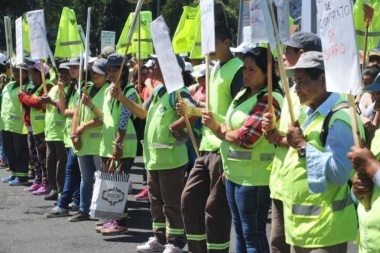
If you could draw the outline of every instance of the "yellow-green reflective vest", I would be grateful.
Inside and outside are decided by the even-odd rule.
[[[122,103],[119,102],[111,97],[111,96],[107,89],[103,105],[103,120],[102,137],[100,147],[99,155],[102,157],[112,157],[113,153],[114,144],[117,134],[120,117],[122,110]],[[127,127],[125,135],[123,142],[124,146],[122,152],[122,158],[131,157],[136,157],[137,149],[137,138],[136,133],[132,119],[135,117],[132,114],[128,121]],[[133,94],[137,100],[136,103],[141,104],[141,100],[138,95],[137,91],[134,89],[132,84],[128,84],[125,88],[123,92],[127,98]]]
[[[88,129],[83,132],[80,138],[81,147],[80,150],[73,150],[77,156],[92,155],[99,155],[99,150],[102,132],[102,124],[100,126]],[[105,92],[109,86],[108,82],[102,86],[95,96],[91,98],[92,102],[97,108],[101,109],[103,106]],[[95,115],[88,107],[83,105],[81,109],[80,121],[80,125],[81,125],[97,117]],[[94,86],[93,83],[87,90],[88,95]],[[88,82],[91,83],[93,82]]]
[[[169,125],[178,119],[178,115],[170,102],[170,95],[166,92],[159,97],[161,89],[166,89],[165,87],[161,86],[154,91],[154,97],[148,111],[143,143],[143,152],[146,169],[151,170],[158,170],[175,169],[188,163],[187,149],[184,141],[179,141],[174,138],[169,130]],[[181,89],[184,91],[188,89]]]
[[[196,7],[186,6],[183,7],[183,12],[173,38],[172,43],[174,51],[178,54],[181,53],[190,52],[194,44],[196,38],[198,27],[200,27],[200,19],[197,19],[198,14],[200,11],[200,4]]]
[[[197,24],[196,28],[195,39],[192,47],[190,53],[190,59],[204,59],[204,57],[202,53],[201,34],[201,12],[199,11],[196,17],[196,21],[195,23]]]
[[[277,147],[275,153],[273,161],[269,168],[271,171],[270,181],[269,185],[272,199],[282,200],[283,185],[284,175],[289,168],[282,166],[286,155],[288,151],[288,148],[282,147]],[[278,129],[284,137],[288,130],[289,123],[291,122],[289,111],[289,107],[286,99],[285,99],[282,106],[281,117],[278,124]],[[306,113],[304,111],[304,107],[300,105],[299,99],[293,89],[290,90],[290,95],[292,103],[294,115],[301,125],[306,117]]]
[[[359,236],[359,253],[380,253],[380,245],[379,241],[380,235],[380,187],[376,185],[374,186],[371,198],[371,209],[365,210],[364,206],[360,202],[357,210],[358,214],[360,235]],[[380,162],[380,128],[376,132],[371,144],[371,151]]]
[[[223,167],[227,179],[239,185],[250,186],[261,186],[269,184],[270,171],[267,169],[273,159],[275,151],[275,146],[267,141],[263,135],[257,141],[248,148],[243,148],[230,143],[224,140],[221,145],[221,155],[223,163]],[[257,104],[258,100],[257,94],[256,94],[235,107],[235,104],[238,100],[247,90],[240,91],[229,108],[226,117],[226,122],[230,130],[236,130],[243,126],[247,116]],[[273,92],[273,97],[282,105],[283,96],[277,92]],[[264,92],[267,92],[266,87]]]
[[[367,50],[369,51],[377,47],[380,37],[380,2],[377,0],[356,0],[355,4],[353,8],[354,22],[355,26],[356,34],[358,49],[364,50],[365,44],[365,34],[366,30],[365,15],[363,4],[366,3],[374,8],[374,13],[371,25],[368,27]]]
[[[63,114],[59,113],[57,108],[56,107],[52,105],[48,105],[46,109],[45,120],[45,140],[48,141],[63,141],[64,139],[64,134],[65,128],[66,118]],[[48,94],[49,97],[54,101],[58,101],[59,99],[59,88],[57,84],[56,86],[52,87]],[[67,91],[68,87],[65,87],[64,91]]]
[[[66,117],[65,125],[64,138],[65,147],[70,148],[74,148],[73,145],[71,138],[70,139],[72,122],[73,118],[71,117]],[[67,106],[69,110],[75,110],[77,106],[78,100],[78,95],[79,97],[78,90],[77,92],[74,88],[73,92],[70,97],[68,102],[68,106]],[[70,87],[67,89],[70,90]],[[73,85],[75,84],[70,84]]]
[[[4,125],[3,130],[15,133],[22,134],[27,134],[27,130],[24,124],[23,113],[23,109],[18,99],[18,95],[17,94],[19,90],[19,85],[15,87],[15,82],[10,82],[3,88],[2,93],[2,97],[1,116]],[[27,85],[22,85],[23,89],[25,89]]]
[[[291,147],[284,161],[284,166],[289,168],[284,176],[283,189],[284,218],[285,224],[286,243],[292,245],[309,248],[330,246],[346,242],[355,238],[357,234],[357,222],[354,204],[351,198],[350,190],[348,183],[341,186],[333,184],[327,180],[326,185],[326,191],[322,193],[310,193],[308,186],[306,166],[306,159],[298,156],[297,150]],[[304,130],[304,134],[308,143],[320,150],[324,150],[320,138],[320,134],[322,129],[325,116],[320,114]],[[329,123],[329,128],[337,118],[351,125],[350,115],[347,109],[341,109],[333,114]],[[364,137],[364,130],[362,125],[360,125],[360,132]],[[344,100],[342,97],[335,102],[335,105]]]
[[[221,67],[220,68],[220,63],[216,64],[213,68],[211,72],[209,86],[209,91],[211,95],[209,97],[209,110],[212,112],[215,119],[219,124],[225,121],[225,116],[230,105],[233,99],[231,93],[230,89],[231,83],[235,75],[240,68],[243,64],[241,60],[237,58],[233,58]],[[221,140],[216,137],[209,128],[204,127],[202,131],[202,139],[199,150],[204,151],[216,151],[220,148]]]
[[[33,134],[39,134],[44,132],[45,126],[45,111],[44,113],[43,109],[37,109],[30,107],[30,122],[33,130]],[[32,97],[37,98],[43,87],[42,83],[32,95]]]

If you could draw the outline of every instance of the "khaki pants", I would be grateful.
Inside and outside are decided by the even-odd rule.
[[[291,249],[291,246],[285,242],[284,220],[283,203],[281,200],[273,199],[272,200],[272,213],[271,217],[272,217],[271,225],[270,244],[271,252],[274,253],[290,253]]]

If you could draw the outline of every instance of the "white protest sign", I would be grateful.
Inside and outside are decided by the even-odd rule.
[[[8,58],[12,58],[13,52],[12,34],[11,24],[11,20],[8,16],[4,16],[4,20],[5,32],[6,38],[7,56]]]
[[[271,17],[270,6],[271,5],[273,4],[272,0],[260,0],[261,9],[263,14],[264,22],[265,29],[267,33],[267,42],[269,42],[271,48],[271,52],[272,51],[276,49],[276,37],[273,26],[276,25],[273,21]]]
[[[267,43],[268,41],[268,36],[265,25],[264,15],[261,7],[260,0],[251,0],[250,3],[250,14],[251,34],[251,42],[254,43]]]
[[[214,9],[214,0],[200,0],[201,18],[201,25],[202,47],[202,55],[206,55],[215,51],[215,30]]]
[[[46,49],[48,45],[45,44],[45,39],[43,39],[47,36],[41,32],[45,30],[45,26],[44,11],[42,10],[35,10],[37,11],[33,11],[27,12],[27,20],[29,27],[29,33],[31,53],[31,58],[34,60],[47,58],[48,54]],[[40,28],[42,27],[43,29]]]
[[[115,42],[116,32],[110,31],[103,31],[105,30],[101,31],[101,52],[106,46],[110,46],[114,48],[115,48]]]
[[[16,65],[22,64],[24,60],[23,51],[23,32],[22,17],[18,17],[15,22],[16,44]]]
[[[169,29],[162,16],[160,16],[152,22],[150,27],[153,43],[158,60],[159,64],[165,83],[166,88],[168,93],[170,93],[184,87],[184,83],[183,78],[181,73],[182,71],[179,65],[174,52],[170,38],[169,33]]]
[[[357,49],[352,9],[352,0],[317,0],[318,18],[324,59],[327,90],[331,92],[343,93],[355,95],[360,92],[361,83],[361,79],[359,59]]]
[[[289,4],[289,0],[273,0],[277,10],[277,19],[279,31],[280,41],[284,44],[285,44],[290,41],[290,28],[289,19],[290,15]]]

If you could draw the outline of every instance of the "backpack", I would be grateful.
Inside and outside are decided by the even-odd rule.
[[[335,106],[328,114],[325,119],[323,123],[322,131],[321,132],[320,139],[322,143],[323,146],[325,146],[326,142],[327,135],[328,135],[330,119],[331,119],[335,112],[339,111],[340,109],[349,108],[349,105],[347,101],[343,101]],[[365,140],[368,147],[369,149],[373,137],[373,133],[372,133],[365,128],[364,127],[365,136]]]

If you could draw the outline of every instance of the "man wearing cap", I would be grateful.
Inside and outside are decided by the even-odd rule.
[[[371,151],[365,148],[352,147],[350,151],[347,155],[351,161],[357,173],[354,177],[353,182],[353,192],[359,201],[364,195],[371,195],[371,205],[370,209],[366,209],[360,201],[357,209],[359,224],[359,252],[380,252],[380,245],[377,240],[380,236],[380,166],[380,128],[376,132],[371,144]],[[380,111],[380,75],[378,75],[374,82],[364,89],[371,92],[376,99],[374,110]]]
[[[223,167],[219,150],[222,141],[216,137],[212,131],[207,128],[203,128],[202,133],[202,138],[200,146],[201,156],[196,159],[194,166],[190,173],[184,190],[182,194],[182,214],[186,231],[189,251],[195,253],[228,252],[230,243],[231,217],[230,211],[222,178]],[[243,80],[242,61],[234,56],[230,50],[231,36],[227,23],[225,14],[222,5],[216,4],[214,8],[215,14],[215,51],[209,55],[211,59],[219,60],[212,70],[210,76],[209,93],[209,108],[218,123],[224,122],[226,113],[233,99],[243,87]]]
[[[283,196],[286,242],[292,246],[292,252],[347,252],[347,242],[356,238],[357,224],[355,210],[350,194],[350,190],[347,181],[350,177],[351,165],[345,154],[354,143],[353,139],[350,116],[347,108],[336,110],[327,122],[329,130],[324,141],[321,134],[326,116],[340,104],[347,100],[338,93],[331,93],[326,90],[323,56],[321,52],[310,51],[301,55],[295,66],[288,68],[290,74],[295,76],[295,91],[302,105],[306,106],[306,118],[301,126],[297,123],[290,125],[287,134],[287,142],[290,147],[283,163],[283,168],[289,168],[283,176]],[[362,124],[359,129],[363,132]]]
[[[8,83],[4,88],[2,92],[1,111],[1,118],[4,125],[2,134],[3,136],[4,151],[8,159],[9,167],[12,175],[2,178],[2,183],[8,183],[11,185],[24,185],[28,184],[28,173],[29,157],[27,136],[27,132],[24,127],[23,112],[21,104],[19,102],[17,94],[18,94],[20,87],[20,83],[22,83],[22,89],[25,89],[29,81],[28,68],[26,64],[21,64],[13,68],[13,74],[15,78],[15,81]]]
[[[42,76],[44,72],[46,80],[45,83],[48,92],[54,84],[49,79],[49,69],[45,63],[43,64],[37,63],[29,68],[29,75],[30,73],[32,83],[27,86],[26,91],[20,91],[18,95],[20,101],[25,109],[24,118],[24,122],[28,129],[28,136],[29,152],[32,164],[34,166],[35,174],[35,180],[32,185],[24,190],[27,192],[32,192],[36,195],[41,195],[48,194],[50,190],[48,182],[48,177],[46,165],[46,154],[47,154],[44,130],[45,128],[45,109],[42,103],[39,99],[44,93],[44,88]]]
[[[266,122],[272,121],[273,122],[268,124],[270,131],[267,131],[266,137],[269,141],[277,146],[275,156],[272,164],[270,182],[270,189],[272,201],[272,215],[271,228],[270,245],[272,253],[290,253],[290,245],[286,244],[285,237],[283,211],[282,195],[283,191],[283,175],[289,170],[283,166],[283,161],[289,148],[289,146],[286,140],[286,134],[290,121],[289,112],[289,108],[286,98],[282,107],[282,115],[279,123],[278,128],[272,129],[272,126],[275,126],[274,119],[270,113],[266,113],[262,122],[264,129]],[[302,54],[309,51],[316,51],[321,52],[322,50],[321,40],[317,35],[306,32],[298,32],[293,34],[285,50],[284,57],[284,63],[287,68],[295,65]],[[298,96],[296,94],[293,86],[290,91],[290,94],[294,115],[301,125],[305,117],[305,113],[303,111],[303,107],[300,103]]]

